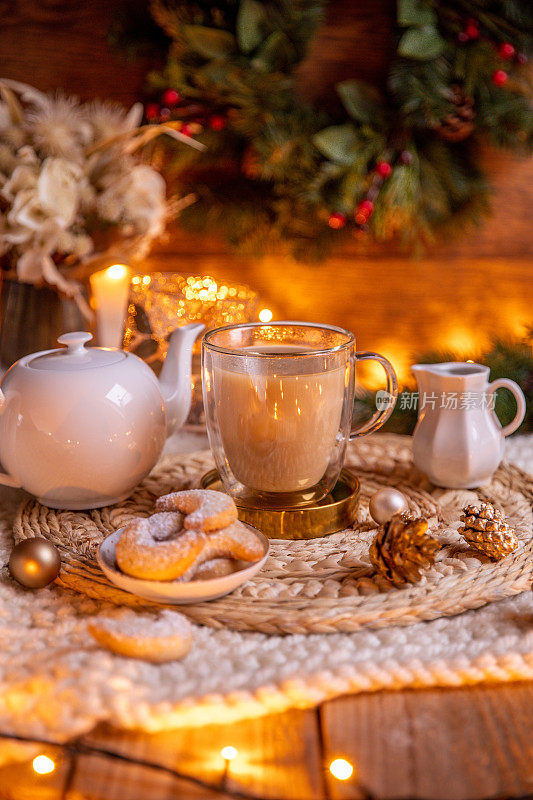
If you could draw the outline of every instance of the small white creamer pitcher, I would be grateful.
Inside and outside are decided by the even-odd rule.
[[[509,379],[499,379],[489,384],[489,368],[480,364],[468,362],[448,362],[437,364],[418,364],[411,367],[417,379],[419,391],[419,415],[413,438],[413,455],[416,466],[435,484],[442,487],[467,489],[476,487],[488,480],[500,464],[504,451],[504,438],[516,430],[524,418],[526,407],[525,398],[519,386]],[[503,428],[494,411],[494,392],[499,388],[506,388],[511,391],[517,401],[517,412],[513,421]]]

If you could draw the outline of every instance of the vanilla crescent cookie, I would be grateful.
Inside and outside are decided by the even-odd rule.
[[[211,580],[229,575],[236,571],[237,567],[235,560],[225,557],[219,557],[204,562],[198,565],[193,565],[190,570],[183,574],[179,580],[185,582],[191,580],[197,581],[200,580]]]
[[[119,655],[159,663],[180,659],[188,653],[193,641],[193,629],[191,623],[180,613],[168,610],[163,610],[157,614],[139,613],[129,609],[123,609],[119,611],[94,617],[87,624],[89,632],[100,645]]]
[[[123,572],[134,575],[129,570],[130,563],[136,563],[139,559],[151,565],[155,579],[165,580],[166,571],[168,561],[174,559],[175,548],[173,542],[178,534],[183,531],[183,515],[175,512],[168,513],[158,513],[146,518],[136,518],[126,525],[116,545],[116,551],[115,555],[118,566]]]
[[[233,499],[224,493],[211,490],[194,489],[175,492],[162,496],[156,501],[155,508],[156,512],[167,511],[178,511],[185,514],[184,527],[189,529],[200,530],[205,532],[225,528],[237,520],[237,510]]]
[[[150,531],[150,522],[152,518],[135,520],[126,526],[116,546],[116,558],[118,566],[124,573],[140,579],[169,581],[184,577],[192,567],[196,568],[207,561],[221,557],[250,562],[259,560],[264,554],[264,549],[260,539],[249,529],[239,521],[221,530],[206,532],[195,530],[184,530],[163,541],[155,541]]]

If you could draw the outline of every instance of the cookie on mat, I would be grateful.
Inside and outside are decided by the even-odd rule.
[[[188,619],[181,614],[170,610],[163,610],[156,614],[140,613],[130,609],[123,609],[93,617],[88,623],[88,630],[97,642],[118,655],[146,660],[155,663],[161,663],[180,659],[189,652],[193,639],[193,629]]]

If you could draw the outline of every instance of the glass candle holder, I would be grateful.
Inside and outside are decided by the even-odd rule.
[[[257,292],[245,285],[218,281],[211,277],[158,272],[144,275],[134,275],[131,281],[127,317],[124,338],[124,348],[136,354],[148,363],[158,375],[167,353],[169,336],[176,327],[193,322],[202,322],[208,330],[230,324],[244,323],[257,319],[259,299]],[[187,424],[197,426],[204,425],[200,362],[201,340],[195,344],[192,366],[192,404]]]

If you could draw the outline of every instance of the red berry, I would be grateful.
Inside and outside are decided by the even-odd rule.
[[[478,24],[474,22],[468,22],[470,23],[466,26],[465,33],[469,40],[473,40],[478,39],[480,35]]]
[[[357,212],[361,212],[366,213],[368,217],[373,213],[374,209],[374,204],[370,199],[366,199],[360,202],[357,208]]]
[[[190,136],[192,135],[192,131],[189,125],[185,123],[186,124],[183,124],[180,130],[181,133],[186,136]]]
[[[462,44],[464,44],[468,42],[470,38],[466,32],[464,31],[460,31],[457,35],[458,41]]]
[[[160,113],[160,108],[158,104],[154,103],[150,103],[145,106],[145,117],[149,120],[153,120],[158,118]]]
[[[509,60],[513,58],[516,52],[514,46],[508,42],[504,42],[499,45],[498,52],[501,58],[505,60]]]
[[[160,118],[163,120],[167,120],[170,118],[171,114],[171,110],[167,107],[163,107],[160,111]]]
[[[333,229],[337,230],[343,228],[346,224],[347,218],[345,214],[341,212],[333,212],[330,216],[328,221],[328,225]]]
[[[209,119],[209,124],[211,129],[215,131],[219,131],[223,130],[226,126],[226,118],[222,115],[211,115]]]
[[[174,89],[168,88],[163,94],[161,99],[163,104],[166,106],[174,106],[180,102],[181,98],[180,94]]]
[[[385,179],[391,175],[392,171],[392,166],[386,161],[381,161],[376,163],[375,169],[376,173],[381,177]]]
[[[492,76],[492,82],[497,86],[503,86],[507,82],[508,78],[508,74],[503,70],[496,70]]]

